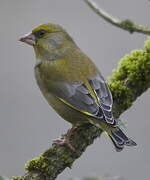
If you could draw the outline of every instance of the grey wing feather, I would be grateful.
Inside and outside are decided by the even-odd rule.
[[[76,109],[81,110],[87,112],[92,116],[100,118],[103,118],[103,113],[104,112],[100,111],[100,107],[98,106],[93,98],[90,94],[89,90],[88,89],[84,84],[85,83],[72,84],[68,84],[68,83],[60,85],[61,84],[61,82],[56,90],[55,88],[55,94],[59,97],[63,99],[68,103],[74,106]]]
[[[99,104],[96,103],[94,98],[90,95],[89,89],[81,82],[76,83],[59,83],[58,89],[57,87],[55,90],[55,94],[59,97],[63,99],[68,103],[72,105],[81,112],[81,110],[87,112],[92,116],[102,120],[109,124],[114,125],[115,125],[116,122],[115,121],[112,114],[112,106],[113,102],[111,93],[103,77],[99,74],[97,77],[89,79],[89,82],[92,88],[97,96],[99,100]]]
[[[95,78],[91,79],[90,82],[96,93],[99,98],[100,106],[103,112],[105,118],[103,119],[109,124],[115,125],[116,123],[113,117],[112,110],[112,106],[113,102],[112,95],[110,91],[106,82],[101,74],[100,74]]]

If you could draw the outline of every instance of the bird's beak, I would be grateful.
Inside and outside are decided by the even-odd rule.
[[[25,35],[20,38],[19,41],[26,43],[32,46],[36,45],[35,44],[35,35],[33,33],[29,33]]]

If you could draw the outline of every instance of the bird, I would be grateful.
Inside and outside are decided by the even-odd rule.
[[[35,77],[38,85],[43,95],[51,107],[65,120],[72,124],[72,128],[64,138],[65,139],[59,139],[54,141],[54,143],[59,145],[63,145],[67,144],[70,149],[75,150],[73,146],[69,143],[69,135],[73,129],[79,126],[84,123],[90,123],[101,129],[108,136],[109,136],[113,143],[117,152],[123,150],[124,146],[136,146],[136,143],[125,135],[123,131],[122,131],[112,113],[113,99],[111,92],[106,81],[102,75],[98,68],[93,62],[78,46],[72,38],[67,32],[64,28],[59,25],[51,23],[43,24],[36,27],[29,33],[21,37],[19,40],[32,46],[35,52],[36,62],[34,67]]]

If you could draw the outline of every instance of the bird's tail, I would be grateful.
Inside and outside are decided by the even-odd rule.
[[[122,130],[117,127],[117,128],[114,129],[108,132],[106,132],[108,136],[109,136],[113,143],[117,152],[121,151],[121,149],[122,151],[125,145],[128,146],[136,146],[137,144],[132,140],[125,135],[122,131]]]

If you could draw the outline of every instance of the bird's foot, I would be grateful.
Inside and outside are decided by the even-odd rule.
[[[53,143],[54,144],[61,146],[64,146],[65,145],[74,152],[77,150],[71,145],[71,144],[69,140],[69,136],[68,135],[64,135],[62,138],[54,140]]]

